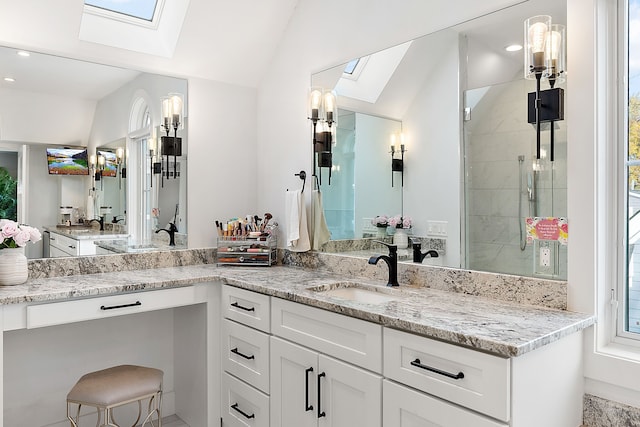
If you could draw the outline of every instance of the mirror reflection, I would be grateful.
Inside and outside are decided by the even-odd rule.
[[[114,252],[97,246],[93,243],[107,239],[120,239],[119,251],[164,249],[168,247],[169,236],[164,233],[155,234],[155,227],[162,228],[170,221],[177,221],[178,231],[176,239],[182,247],[186,247],[186,182],[178,174],[167,187],[172,190],[165,197],[160,179],[156,197],[151,197],[151,180],[153,163],[163,155],[159,131],[162,120],[162,99],[170,94],[180,94],[183,102],[181,124],[172,134],[186,142],[188,114],[186,80],[31,52],[23,52],[8,47],[0,49],[0,63],[5,74],[12,76],[12,81],[2,80],[0,86],[0,165],[7,168],[16,183],[15,203],[17,220],[51,233],[52,239],[43,239],[43,244],[27,245],[27,257],[32,258],[47,256],[78,256]],[[163,173],[175,175],[172,164],[178,164],[177,169],[186,170],[186,147],[182,155],[171,156],[171,164],[161,169]],[[166,213],[166,219],[158,215],[159,221],[153,221],[152,212]]]
[[[555,279],[566,279],[566,247],[553,242],[550,248],[541,248],[538,241],[527,241],[526,222],[528,217],[566,217],[566,121],[554,121],[555,159],[550,160],[549,123],[543,124],[541,158],[536,160],[536,129],[528,122],[528,93],[535,92],[535,81],[524,80],[522,51],[506,51],[505,47],[515,43],[523,44],[523,21],[538,14],[552,15],[554,23],[566,24],[566,1],[535,0],[517,5],[314,74],[311,85],[336,91],[341,111],[396,121],[406,138],[401,205],[394,210],[389,197],[378,197],[382,189],[391,190],[392,163],[389,152],[389,133],[377,135],[386,142],[386,162],[366,172],[387,178],[383,184],[371,180],[357,183],[357,171],[334,177],[330,185],[322,184],[325,214],[334,239],[357,238],[367,237],[367,231],[362,225],[377,215],[404,215],[412,218],[411,235],[422,243],[422,250],[437,249],[440,255],[423,263]],[[334,153],[350,152],[348,138],[341,147],[340,131],[343,126],[340,121]],[[356,159],[368,152],[355,143],[351,156]],[[343,251],[350,246],[333,244],[327,250]],[[365,195],[366,201],[357,199],[358,192]],[[344,167],[336,159],[334,169]],[[352,188],[355,196],[344,190]],[[373,251],[385,250],[376,246]]]

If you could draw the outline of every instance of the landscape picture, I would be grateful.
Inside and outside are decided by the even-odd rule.
[[[49,174],[58,175],[88,175],[89,173],[87,150],[83,149],[55,148],[47,148],[47,161]]]

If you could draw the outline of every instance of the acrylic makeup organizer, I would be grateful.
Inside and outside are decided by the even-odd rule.
[[[268,266],[275,264],[277,260],[277,240],[275,236],[260,236],[256,238],[252,238],[247,236],[219,236],[217,242],[217,252],[216,259],[217,265]]]

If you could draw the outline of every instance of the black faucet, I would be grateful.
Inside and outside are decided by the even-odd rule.
[[[423,253],[421,251],[421,243],[413,243],[413,262],[416,263],[422,263],[423,260],[428,256],[432,258],[435,258],[439,256],[438,252],[434,250],[428,250],[427,252]]]
[[[169,246],[175,246],[175,234],[178,230],[174,223],[169,223],[169,229],[160,229],[156,230],[156,233],[159,233],[160,231],[164,231],[168,233],[170,238]]]
[[[396,287],[399,286],[397,275],[397,247],[398,246],[379,241],[374,241],[374,242],[382,244],[388,247],[389,251],[389,255],[376,255],[371,257],[368,261],[369,264],[376,265],[380,259],[381,259],[387,263],[389,271],[389,276],[387,286],[392,286]]]
[[[115,224],[121,221],[124,221],[124,217],[119,219],[117,217],[120,215],[115,215],[114,217],[113,215],[112,223]]]
[[[95,218],[90,220],[89,223],[90,224],[95,221],[95,222],[99,223],[100,227],[100,231],[104,231],[104,222],[105,216],[102,216],[98,218],[100,219],[95,219]]]

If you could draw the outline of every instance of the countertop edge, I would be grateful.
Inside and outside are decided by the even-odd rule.
[[[51,303],[70,299],[98,297],[126,293],[166,289],[194,285],[206,282],[216,282],[330,311],[393,328],[504,357],[517,357],[587,328],[595,323],[595,316],[578,313],[568,312],[563,326],[550,332],[519,343],[512,343],[480,336],[451,328],[420,324],[409,319],[391,316],[374,310],[373,307],[358,307],[337,301],[317,298],[305,290],[309,285],[307,277],[295,283],[301,288],[278,286],[279,280],[284,283],[286,278],[279,279],[272,277],[270,284],[253,275],[248,278],[241,277],[248,271],[218,268],[212,265],[200,265],[198,266],[168,267],[157,269],[82,275],[85,286],[77,285],[77,276],[70,276],[47,279],[36,279],[23,285],[2,288],[5,292],[0,293],[0,304],[5,305],[25,303]],[[337,276],[325,273],[314,275],[313,280],[335,281],[340,280]],[[306,271],[285,267],[281,274],[288,274]],[[558,314],[561,310],[540,308],[541,313],[545,310]],[[426,288],[424,292],[436,292]]]

